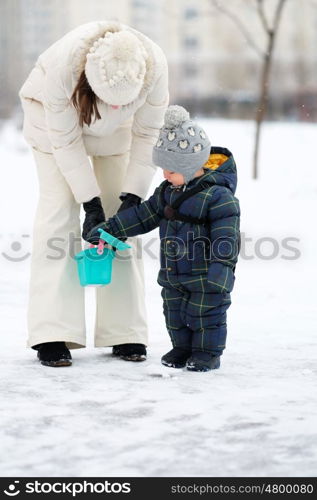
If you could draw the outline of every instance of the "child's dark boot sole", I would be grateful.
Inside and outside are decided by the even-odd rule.
[[[218,357],[217,359],[213,359],[210,363],[206,364],[200,360],[194,361],[189,361],[187,365],[187,369],[188,371],[199,372],[205,372],[217,369],[221,368],[220,367],[220,360]]]
[[[162,356],[161,361],[162,365],[172,368],[180,369],[185,367],[188,360],[191,354],[191,350],[180,347],[173,347],[173,349]]]
[[[186,362],[182,363],[168,362],[164,360],[161,360],[162,365],[166,366],[167,367],[179,369],[184,368],[186,366]]]
[[[220,365],[216,367],[211,368],[206,366],[201,367],[203,366],[198,367],[196,366],[192,366],[188,365],[187,368],[188,371],[197,372],[207,372],[215,369],[219,369],[220,367]]]

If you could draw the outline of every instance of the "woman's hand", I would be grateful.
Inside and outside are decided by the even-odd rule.
[[[120,196],[120,201],[121,199],[122,203],[119,208],[117,212],[118,213],[122,211],[130,208],[134,206],[138,206],[141,202],[141,198],[138,196],[130,193],[126,193],[126,194]]]
[[[89,241],[87,238],[90,231],[95,227],[101,223],[105,222],[105,214],[99,197],[96,197],[88,202],[83,202],[83,207],[86,215],[84,220],[83,227],[82,236],[84,240]]]

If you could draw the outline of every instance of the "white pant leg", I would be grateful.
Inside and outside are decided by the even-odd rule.
[[[97,300],[95,334],[95,347],[103,347],[126,343],[141,343],[147,345],[148,337],[144,290],[144,270],[141,258],[136,259],[136,248],[137,242],[141,238],[129,238],[128,243],[134,248],[120,253],[122,258],[117,257],[113,261],[112,281],[110,285],[96,289]],[[114,156],[93,158],[94,169],[102,195],[102,202],[107,218],[115,214],[121,203],[119,199],[129,157],[128,154]]]
[[[77,270],[76,263],[70,254],[81,251],[79,210],[81,206],[76,202],[68,185],[59,170],[52,154],[44,153],[33,149],[38,174],[40,195],[34,224],[28,311],[28,327],[29,333],[28,346],[31,347],[39,343],[53,341],[65,341],[69,348],[85,347],[85,321],[84,288],[80,286]],[[68,243],[76,237],[76,243]]]

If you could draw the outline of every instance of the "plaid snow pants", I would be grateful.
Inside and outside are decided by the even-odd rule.
[[[167,329],[174,347],[181,347],[190,349],[193,351],[205,351],[217,355],[221,355],[226,345],[227,328],[226,323],[226,312],[231,303],[230,293],[219,294],[210,292],[206,274],[197,276],[169,276],[165,278],[159,277],[158,282],[162,287],[163,309],[165,317]]]

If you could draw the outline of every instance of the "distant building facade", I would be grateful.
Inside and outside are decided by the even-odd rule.
[[[21,38],[20,34],[21,26],[21,19],[20,10],[16,4],[10,0],[1,0],[0,5],[0,65],[1,69],[0,76],[0,118],[6,118],[10,116],[12,109],[16,100],[16,95],[17,89],[22,77],[21,64]]]
[[[17,101],[17,91],[39,54],[69,30],[83,23],[95,20],[112,19],[131,25],[157,42],[166,53],[169,64],[171,101],[188,103],[200,112],[218,115],[243,117],[253,113],[258,91],[261,63],[261,59],[237,26],[236,19],[243,23],[249,35],[263,52],[266,44],[265,33],[260,21],[254,0],[218,0],[219,5],[230,11],[231,17],[214,6],[214,0],[82,0],[0,0],[0,18],[3,25],[0,32],[1,44],[0,50],[1,66],[7,69],[1,77],[0,96],[0,117],[8,114]],[[317,46],[317,8],[313,0],[294,1],[287,0],[276,42],[270,89],[273,106],[282,115],[288,114],[288,102],[304,102],[302,119],[310,119],[305,108],[317,108],[317,57],[313,48]],[[271,20],[276,0],[263,0],[267,17]]]

